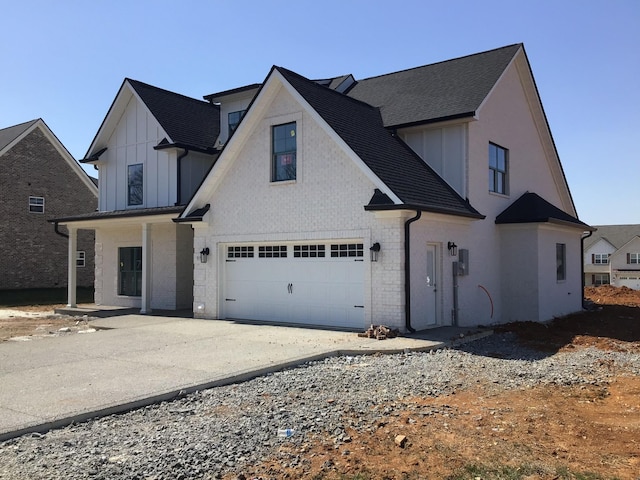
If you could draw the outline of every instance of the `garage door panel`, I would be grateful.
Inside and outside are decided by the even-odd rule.
[[[294,258],[292,245],[287,248],[287,256],[282,255],[269,258],[239,258],[226,262],[224,296],[236,301],[226,301],[224,305],[224,316],[228,318],[249,319],[358,328],[364,328],[364,308],[360,308],[364,303],[364,263],[361,258],[334,258],[329,255],[329,244],[325,248],[326,255],[315,258]],[[265,251],[262,247],[254,246],[254,252]],[[309,247],[307,251],[312,251],[314,247]],[[278,252],[283,251],[280,246]]]

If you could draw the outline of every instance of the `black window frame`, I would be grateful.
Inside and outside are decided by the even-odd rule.
[[[229,112],[227,116],[228,118],[228,137],[230,137],[233,133],[246,113],[246,110],[239,110],[237,111]]]
[[[129,164],[127,170],[127,206],[136,206],[143,205],[144,201],[144,167],[143,163]],[[131,170],[134,168],[139,168],[139,173]]]
[[[280,182],[295,181],[297,178],[297,121],[271,126],[271,182],[275,183]]]
[[[508,195],[509,189],[508,181],[509,161],[509,150],[493,142],[489,142],[488,154],[489,178],[489,192],[504,195]],[[500,162],[500,153],[503,153],[502,157],[505,166],[501,167]]]
[[[562,243],[556,243],[556,278],[557,282],[562,282],[566,281],[566,244]]]
[[[128,247],[118,247],[118,296],[138,297],[142,296],[142,246],[130,246]],[[126,252],[131,254],[125,256]]]

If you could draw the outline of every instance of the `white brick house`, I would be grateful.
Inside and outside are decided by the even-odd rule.
[[[144,311],[188,299],[197,318],[229,318],[362,329],[378,322],[408,331],[443,325],[472,325],[521,320],[544,320],[581,309],[581,235],[592,228],[579,221],[539,98],[523,46],[518,44],[458,59],[358,81],[352,75],[313,81],[283,68],[273,66],[263,83],[207,96],[209,103],[183,99],[177,102],[201,112],[171,133],[163,102],[173,94],[127,79],[111,111],[86,156],[99,167],[106,209],[96,216],[61,220],[71,226],[96,228],[103,301],[113,304],[139,304]],[[135,246],[141,261],[137,267],[143,287],[136,295],[122,295],[123,280],[133,276],[130,271],[117,271],[118,255],[128,260]],[[120,207],[118,201],[133,188],[122,167],[144,163],[144,181],[132,185],[144,189],[139,204]],[[194,194],[187,200],[175,187],[184,160],[200,167],[182,189]],[[207,122],[216,134],[194,150]],[[208,162],[211,167],[196,191],[198,175]],[[137,125],[130,134],[123,121]]]

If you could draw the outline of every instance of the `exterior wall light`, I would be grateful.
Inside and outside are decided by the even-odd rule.
[[[457,256],[458,248],[456,244],[454,242],[450,241],[449,241],[447,245],[448,250],[450,254],[450,256],[454,256],[453,257]]]
[[[370,258],[372,262],[377,262],[378,260],[379,253],[381,249],[380,243],[376,242],[370,248]]]
[[[210,251],[208,247],[204,247],[200,252],[200,259],[201,263],[207,263],[207,260],[209,253],[210,255]]]

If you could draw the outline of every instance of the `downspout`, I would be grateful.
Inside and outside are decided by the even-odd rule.
[[[175,204],[175,206],[177,206],[181,205],[181,161],[189,152],[190,151],[186,148],[185,148],[183,153],[177,157],[177,200]]]
[[[410,332],[414,334],[415,330],[411,325],[411,304],[410,269],[410,224],[420,219],[422,211],[417,210],[415,216],[407,220],[404,225],[405,235],[404,243],[405,257],[405,327]]]
[[[581,284],[582,288],[581,293],[582,297],[582,308],[585,309],[586,307],[584,291],[585,287],[584,263],[584,241],[588,238],[593,235],[593,231],[589,231],[587,235],[581,237],[581,256],[580,260],[581,270]]]
[[[64,233],[59,230],[59,224],[56,220],[56,222],[54,222],[54,229],[55,233],[63,237],[68,239],[69,237],[69,235]]]

